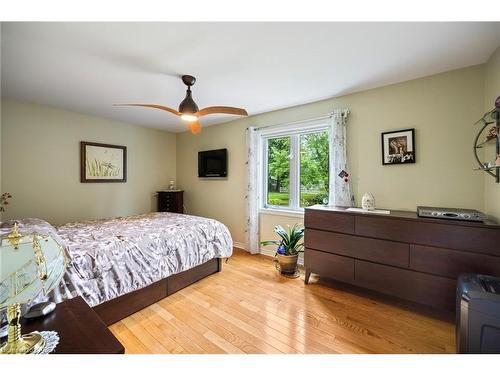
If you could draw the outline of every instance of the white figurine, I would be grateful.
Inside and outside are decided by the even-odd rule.
[[[374,196],[370,193],[365,193],[362,198],[362,209],[365,210],[371,211],[375,210],[375,200]]]

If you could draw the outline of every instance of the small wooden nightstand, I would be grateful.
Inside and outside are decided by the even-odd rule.
[[[164,212],[183,213],[183,190],[173,190],[171,191],[158,191],[158,212]]]
[[[59,303],[54,312],[43,318],[21,321],[23,334],[34,331],[55,331],[59,334],[60,340],[53,354],[124,354],[124,347],[115,337],[90,306],[80,297],[75,298]]]

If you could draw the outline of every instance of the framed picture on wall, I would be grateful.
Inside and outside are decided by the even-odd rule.
[[[80,167],[81,183],[102,182],[126,182],[127,174],[127,170],[126,147],[124,146],[87,142],[80,142],[80,157],[81,163]]]
[[[404,130],[386,132],[382,133],[382,159],[383,165],[394,164],[404,164],[415,163],[415,129],[406,129]]]

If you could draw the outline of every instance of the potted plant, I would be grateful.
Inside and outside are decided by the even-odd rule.
[[[304,246],[302,240],[304,236],[304,227],[295,224],[293,227],[288,227],[287,231],[280,225],[275,226],[274,231],[281,239],[261,242],[262,246],[274,245],[278,246],[275,257],[276,257],[275,261],[282,275],[290,277],[298,277],[299,275],[297,264],[299,252],[303,252]]]

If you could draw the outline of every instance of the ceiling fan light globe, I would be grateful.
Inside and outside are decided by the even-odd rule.
[[[183,121],[192,122],[199,120],[197,119],[199,118],[195,115],[191,114],[183,114],[180,116]]]

